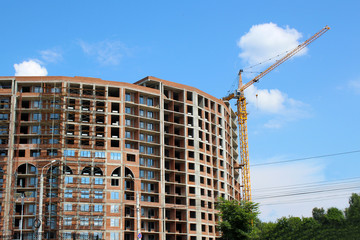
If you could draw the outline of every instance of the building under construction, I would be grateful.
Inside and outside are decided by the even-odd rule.
[[[3,239],[74,239],[149,240],[217,240],[219,235],[216,229],[217,218],[215,204],[218,197],[241,200],[236,115],[227,103],[195,88],[151,77],[147,77],[133,84],[81,77],[52,77],[0,77],[0,228]]]

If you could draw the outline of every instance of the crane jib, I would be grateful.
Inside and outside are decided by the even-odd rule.
[[[277,61],[269,67],[264,71],[247,83],[243,85],[241,76],[242,70],[239,71],[239,84],[238,89],[233,93],[221,99],[224,101],[228,101],[232,99],[237,99],[237,114],[239,134],[240,151],[239,155],[241,159],[239,167],[241,168],[242,176],[241,178],[242,182],[242,199],[246,201],[251,201],[250,169],[249,158],[247,127],[247,121],[246,100],[244,94],[244,90],[253,84],[258,81],[267,74],[286,61],[296,54],[301,50],[318,38],[331,28],[326,26],[304,42],[288,53],[284,57]]]

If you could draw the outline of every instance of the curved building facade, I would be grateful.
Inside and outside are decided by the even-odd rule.
[[[1,204],[0,225],[2,236],[7,239],[97,239],[130,240],[138,239],[149,240],[216,240],[219,234],[216,229],[217,218],[215,204],[218,197],[241,200],[236,116],[228,104],[195,88],[152,77],[147,77],[133,84],[81,77],[50,77],[0,77],[0,191]]]

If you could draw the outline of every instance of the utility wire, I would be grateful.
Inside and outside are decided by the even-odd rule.
[[[356,177],[352,178],[349,178],[337,180],[328,181],[324,181],[312,182],[301,184],[288,185],[284,185],[276,187],[257,188],[251,190],[254,191],[262,191],[260,192],[277,190],[292,188],[292,189],[298,187],[304,188],[304,187],[308,186],[312,187],[311,186],[330,184],[334,185],[336,184],[340,184],[341,182],[345,182],[360,181],[360,177]]]
[[[269,202],[260,203],[261,207],[262,206],[279,205],[290,204],[304,203],[313,202],[330,200],[344,198],[345,196],[343,192],[342,194],[328,195],[320,197],[316,197],[304,198],[293,200],[288,200],[272,202],[271,201]]]
[[[271,194],[258,195],[254,194],[254,199],[260,199],[271,198],[279,196],[297,196],[297,194],[304,193],[304,194],[308,193],[310,194],[314,192],[321,191],[325,191],[323,192],[330,191],[337,191],[354,188],[354,189],[359,188],[360,188],[360,184],[358,182],[357,184],[345,185],[330,187],[332,186],[328,186],[325,188],[314,188],[302,189],[298,189],[293,191],[281,192],[275,192]]]
[[[274,188],[279,190],[271,190],[271,189],[262,191],[258,194],[252,195],[254,200],[261,201],[261,205],[274,205],[290,203],[301,203],[305,202],[318,201],[321,199],[329,199],[332,197],[344,196],[349,193],[349,190],[354,191],[360,190],[360,177],[356,177],[337,181],[319,182],[303,184],[285,186]],[[299,195],[304,197],[299,199]],[[333,195],[336,191],[337,195]],[[279,202],[278,198],[282,198]],[[319,192],[321,194],[319,197]]]
[[[329,154],[316,156],[301,158],[293,159],[289,160],[279,161],[264,163],[252,164],[251,167],[262,166],[268,165],[272,165],[286,163],[293,162],[302,161],[319,158],[329,157],[343,155],[349,154],[358,153],[360,152],[360,150],[353,150],[355,151],[344,152]]]
[[[271,196],[256,198],[257,197],[253,197],[254,200],[274,198],[289,197],[294,196],[298,196],[310,194],[326,192],[333,191],[345,190],[356,189],[360,189],[360,185],[356,185],[358,186],[354,186],[343,188],[337,188],[322,190],[317,190],[305,192],[294,193],[288,194],[283,194]]]
[[[283,194],[292,193],[300,191],[310,191],[317,190],[321,189],[321,190],[338,188],[342,187],[343,188],[357,186],[360,184],[359,180],[358,182],[342,183],[332,185],[330,184],[323,186],[313,186],[305,188],[297,188],[290,190],[286,189],[278,191],[263,192],[256,194],[254,194],[254,196],[259,197],[269,196],[273,196],[275,194]]]

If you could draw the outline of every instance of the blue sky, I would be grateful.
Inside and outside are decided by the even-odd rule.
[[[255,1],[207,1],[0,1],[2,12],[0,50],[0,76],[11,76],[17,74],[35,73],[47,75],[98,77],[102,79],[132,83],[148,75],[193,86],[220,98],[226,95],[237,77],[238,69],[247,67],[262,57],[276,55],[297,43],[302,42],[328,24],[332,28],[308,47],[306,51],[283,64],[265,77],[247,92],[249,116],[248,121],[250,161],[254,164],[360,150],[360,111],[358,106],[360,98],[360,72],[359,68],[360,34],[358,9],[360,5],[359,1],[301,1]],[[274,187],[322,181],[326,182],[360,176],[360,153],[349,154],[284,164],[252,167],[252,178],[255,199],[262,194],[255,189],[269,189],[276,195]],[[288,198],[260,200],[262,213],[261,218],[265,220],[273,220],[284,215],[309,216],[313,207],[345,207],[351,192],[360,192],[360,187],[356,186],[345,191],[335,191],[330,197],[329,192],[303,196],[304,202],[282,205],[292,200]],[[243,81],[250,80],[251,74],[246,74]],[[239,44],[241,38],[243,45]]]

